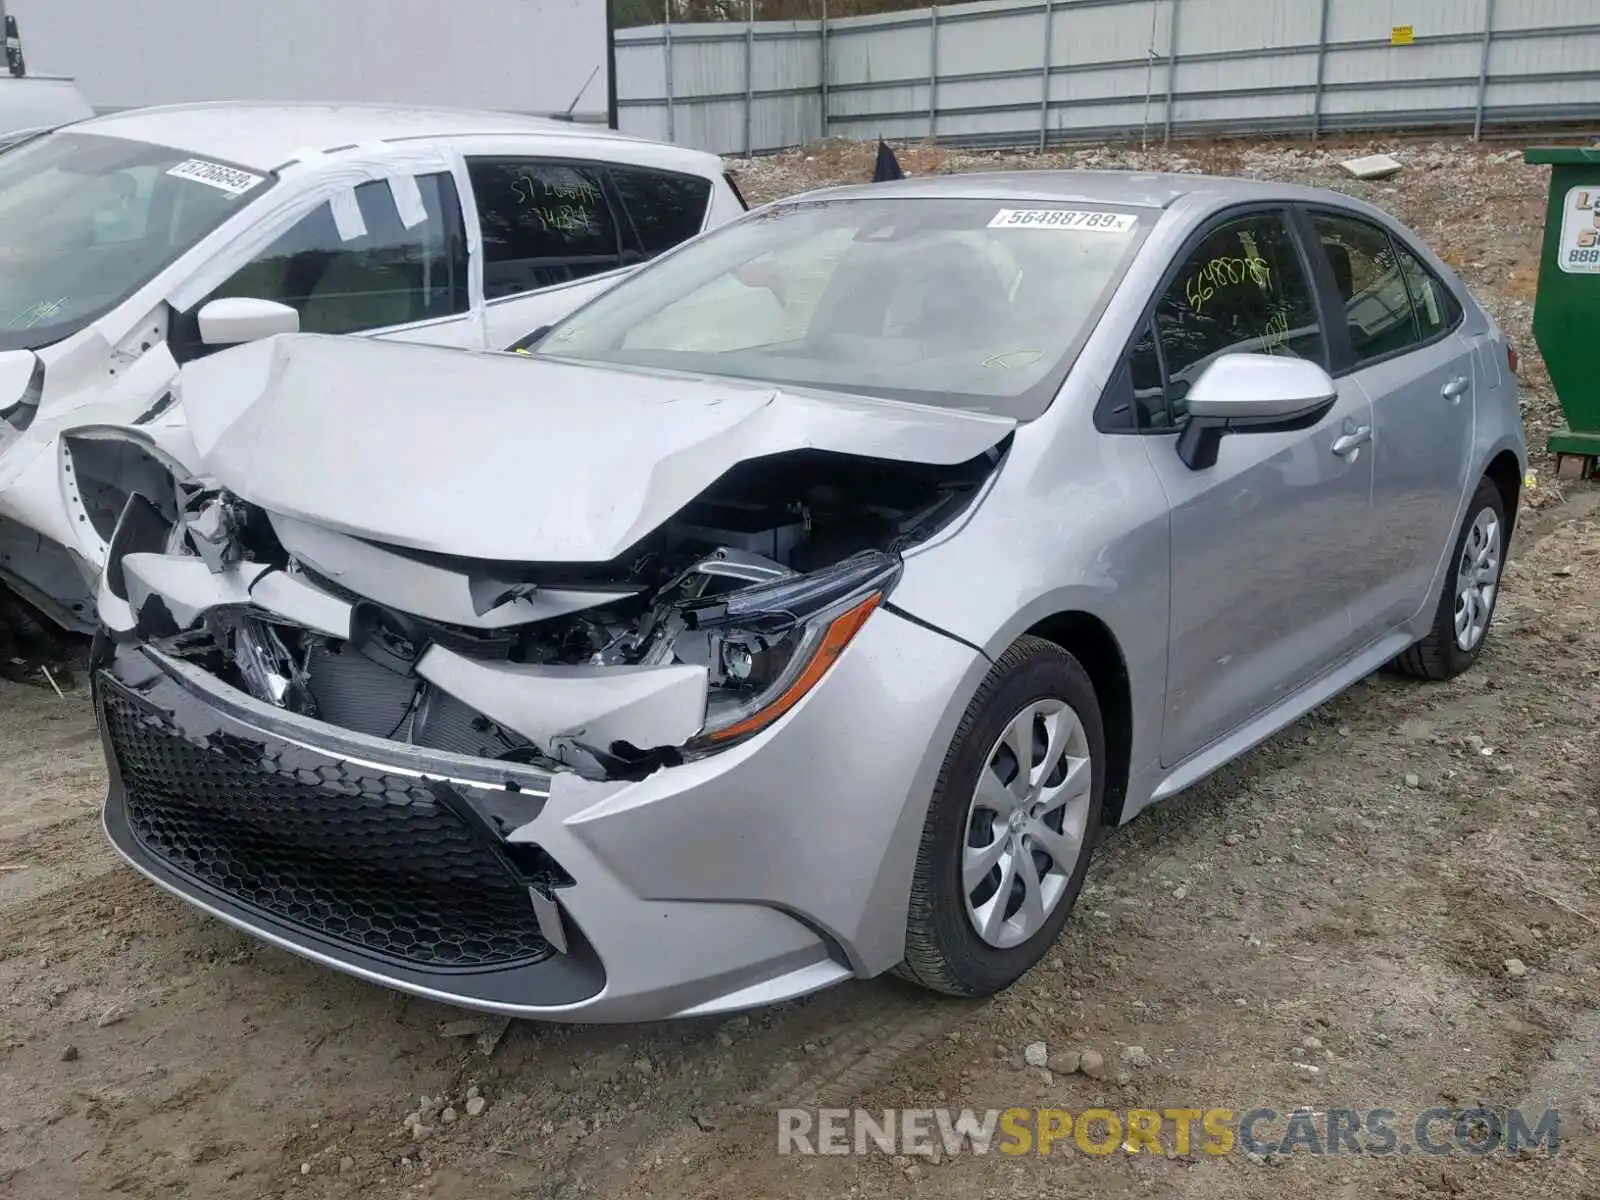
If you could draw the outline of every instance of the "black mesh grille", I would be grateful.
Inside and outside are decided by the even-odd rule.
[[[141,845],[176,870],[249,907],[368,952],[424,966],[475,968],[536,961],[552,953],[538,927],[527,889],[508,872],[496,854],[419,781],[329,760],[313,768],[274,758],[262,745],[218,734],[204,747],[185,738],[163,719],[107,688],[101,701],[122,778],[129,824]]]

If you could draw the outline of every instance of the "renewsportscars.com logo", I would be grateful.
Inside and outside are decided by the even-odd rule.
[[[1000,1154],[1012,1156],[1076,1152],[1101,1156],[1116,1154],[1204,1154],[1393,1156],[1545,1152],[1553,1156],[1560,1147],[1560,1114],[1552,1109],[1532,1115],[1516,1108],[1429,1109],[1408,1120],[1392,1109],[1300,1108],[1284,1113],[1264,1107],[1240,1112],[1222,1108],[1088,1109],[1075,1114],[1062,1108],[1017,1108],[983,1110],[919,1109],[886,1110],[785,1108],[778,1111],[778,1153],[788,1155],[921,1155]]]

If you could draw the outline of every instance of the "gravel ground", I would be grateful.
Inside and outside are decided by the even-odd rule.
[[[86,695],[0,684],[0,1196],[31,1200],[90,1195],[215,1197],[900,1196],[1074,1195],[1242,1200],[1537,1196],[1600,1200],[1600,905],[1596,861],[1600,639],[1600,489],[1558,483],[1543,469],[1515,547],[1493,639],[1479,668],[1445,686],[1373,677],[1183,798],[1106,837],[1062,942],[1024,983],[990,1003],[944,1002],[880,980],[731,1020],[644,1027],[547,1027],[480,1020],[323,972],[198,917],[115,864],[96,821],[105,777]],[[1391,1108],[1402,1114],[1479,1104],[1561,1109],[1563,1144],[1558,1155],[1353,1158],[1055,1153],[1048,1157],[778,1157],[776,1108],[791,1105],[1006,1107]],[[1187,146],[1170,154],[1104,150],[1040,157],[902,150],[914,172],[1020,164],[1201,168],[1323,183],[1373,198],[1411,222],[1461,270],[1522,348],[1529,441],[1541,448],[1554,401],[1528,332],[1546,178],[1509,152],[1442,143],[1385,146],[1408,164],[1399,178],[1368,186],[1341,178],[1334,165],[1349,149],[1248,145]],[[871,147],[831,147],[734,166],[751,201],[870,174]]]

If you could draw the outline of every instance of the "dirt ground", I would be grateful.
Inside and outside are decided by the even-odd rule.
[[[983,1004],[935,1000],[888,981],[848,985],[809,1000],[728,1020],[644,1027],[562,1027],[478,1020],[322,971],[195,915],[116,864],[98,825],[104,773],[86,693],[0,685],[0,1197],[41,1200],[69,1197],[681,1197],[1074,1195],[1239,1200],[1540,1196],[1600,1200],[1600,812],[1600,489],[1558,482],[1543,468],[1515,544],[1492,640],[1479,667],[1447,686],[1373,677],[1196,790],[1106,836],[1068,930],[1044,964],[1011,992]],[[1559,1154],[1354,1157],[1054,1153],[1048,1157],[779,1157],[776,1110],[783,1106],[1151,1108],[1390,1108],[1402,1115],[1482,1104],[1562,1112]],[[1522,351],[1529,442],[1541,448],[1554,403],[1528,329],[1546,177],[1493,149],[1436,143],[1397,146],[1407,171],[1382,185],[1339,181],[1326,148],[1239,145],[1176,149],[1170,156],[1091,151],[1075,157],[1144,167],[1159,161],[1332,183],[1390,206],[1442,249],[1501,318]],[[869,176],[871,148],[826,148],[738,166],[752,202],[816,183]],[[908,148],[901,161],[915,171],[978,168],[1014,158]],[[1108,1079],[1069,1072],[1061,1057],[1090,1049],[1105,1057]],[[1043,1041],[1055,1071],[1025,1066],[1025,1047]],[[405,1123],[422,1108],[425,1138]]]

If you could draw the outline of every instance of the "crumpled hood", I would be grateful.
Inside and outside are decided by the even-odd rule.
[[[963,463],[1001,441],[1017,424],[1008,418],[827,393],[790,391],[767,385],[574,365],[530,357],[301,334],[241,346],[184,367],[182,388],[193,440],[206,472],[230,491],[268,511],[392,545],[467,557],[534,562],[607,562],[661,525],[739,461],[805,448],[936,465]]]

